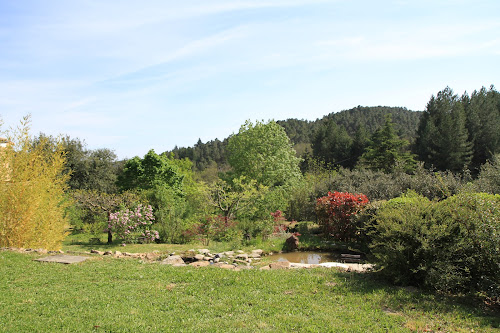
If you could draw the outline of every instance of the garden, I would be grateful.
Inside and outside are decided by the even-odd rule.
[[[18,131],[10,132],[8,143],[0,151],[3,166],[0,170],[0,289],[0,322],[6,331],[97,331],[110,332],[158,330],[217,331],[321,331],[326,327],[333,331],[494,331],[500,327],[500,201],[498,175],[499,159],[497,154],[475,174],[431,170],[407,153],[398,155],[396,147],[403,147],[391,128],[391,119],[387,116],[384,130],[374,133],[374,141],[394,143],[391,170],[368,167],[390,163],[381,159],[391,148],[387,146],[377,155],[376,149],[368,149],[359,168],[330,167],[310,160],[306,173],[300,169],[301,162],[282,127],[275,122],[247,122],[227,143],[228,165],[216,174],[196,171],[191,161],[151,150],[144,156],[117,163],[97,163],[103,151],[85,153],[76,141],[40,136],[34,140],[28,136],[28,118]],[[268,254],[305,250],[343,255],[373,265],[369,272],[312,266],[308,269],[263,269],[271,266]],[[88,256],[90,260],[72,265],[34,262],[34,258],[59,253]],[[165,261],[177,255],[186,258],[208,253],[196,259],[204,265],[165,265]],[[249,254],[258,249],[259,255],[251,258],[226,253]],[[78,159],[78,151],[88,157]]]

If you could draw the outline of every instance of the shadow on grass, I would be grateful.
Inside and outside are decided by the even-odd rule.
[[[428,312],[435,313],[438,318],[440,314],[446,314],[463,318],[467,318],[472,315],[479,318],[481,328],[500,328],[500,308],[486,305],[483,299],[471,295],[463,296],[449,295],[411,287],[394,286],[384,280],[382,276],[375,272],[362,274],[351,272],[340,272],[339,275],[345,282],[343,286],[348,292],[361,295],[368,297],[373,294],[382,293],[387,296],[381,302],[381,308],[386,308],[396,312],[410,313],[411,312],[416,313]]]

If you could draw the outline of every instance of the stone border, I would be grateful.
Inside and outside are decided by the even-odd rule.
[[[211,266],[226,269],[239,270],[257,268],[251,265],[257,263],[262,259],[264,251],[260,249],[253,250],[249,253],[240,250],[236,251],[227,251],[213,254],[207,249],[192,249],[179,255],[174,252],[166,256],[158,251],[154,251],[150,253],[132,253],[117,251],[101,251],[93,249],[85,252],[67,251],[66,254],[110,256],[116,258],[126,258],[139,259],[144,262],[155,263],[177,267],[187,266],[200,267],[206,267]],[[313,268],[338,268],[346,271],[361,272],[371,271],[375,266],[371,264],[349,263],[341,263],[333,262],[318,264],[312,264],[292,263],[288,261],[275,261],[259,268],[259,270]],[[1,247],[0,251],[12,251],[22,253],[51,254],[59,255],[65,253],[64,251],[49,251],[42,249],[29,249],[9,247]]]

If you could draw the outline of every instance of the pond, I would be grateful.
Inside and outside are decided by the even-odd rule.
[[[307,251],[301,252],[292,252],[276,254],[271,255],[265,257],[271,259],[271,261],[287,261],[295,263],[312,264],[318,264],[326,262],[340,262],[340,253],[319,252]]]

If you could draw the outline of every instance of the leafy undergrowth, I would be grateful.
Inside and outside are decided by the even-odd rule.
[[[215,268],[172,267],[158,264],[142,264],[138,260],[118,259],[97,256],[80,264],[65,265],[54,263],[43,263],[32,261],[39,255],[0,251],[0,325],[3,332],[126,332],[187,331],[191,332],[220,331],[234,332],[277,331],[326,332],[330,331],[371,332],[449,331],[458,332],[495,332],[500,326],[499,313],[490,313],[462,301],[403,288],[396,288],[376,280],[369,274],[348,273],[327,269],[261,271],[257,270],[232,271]]]

